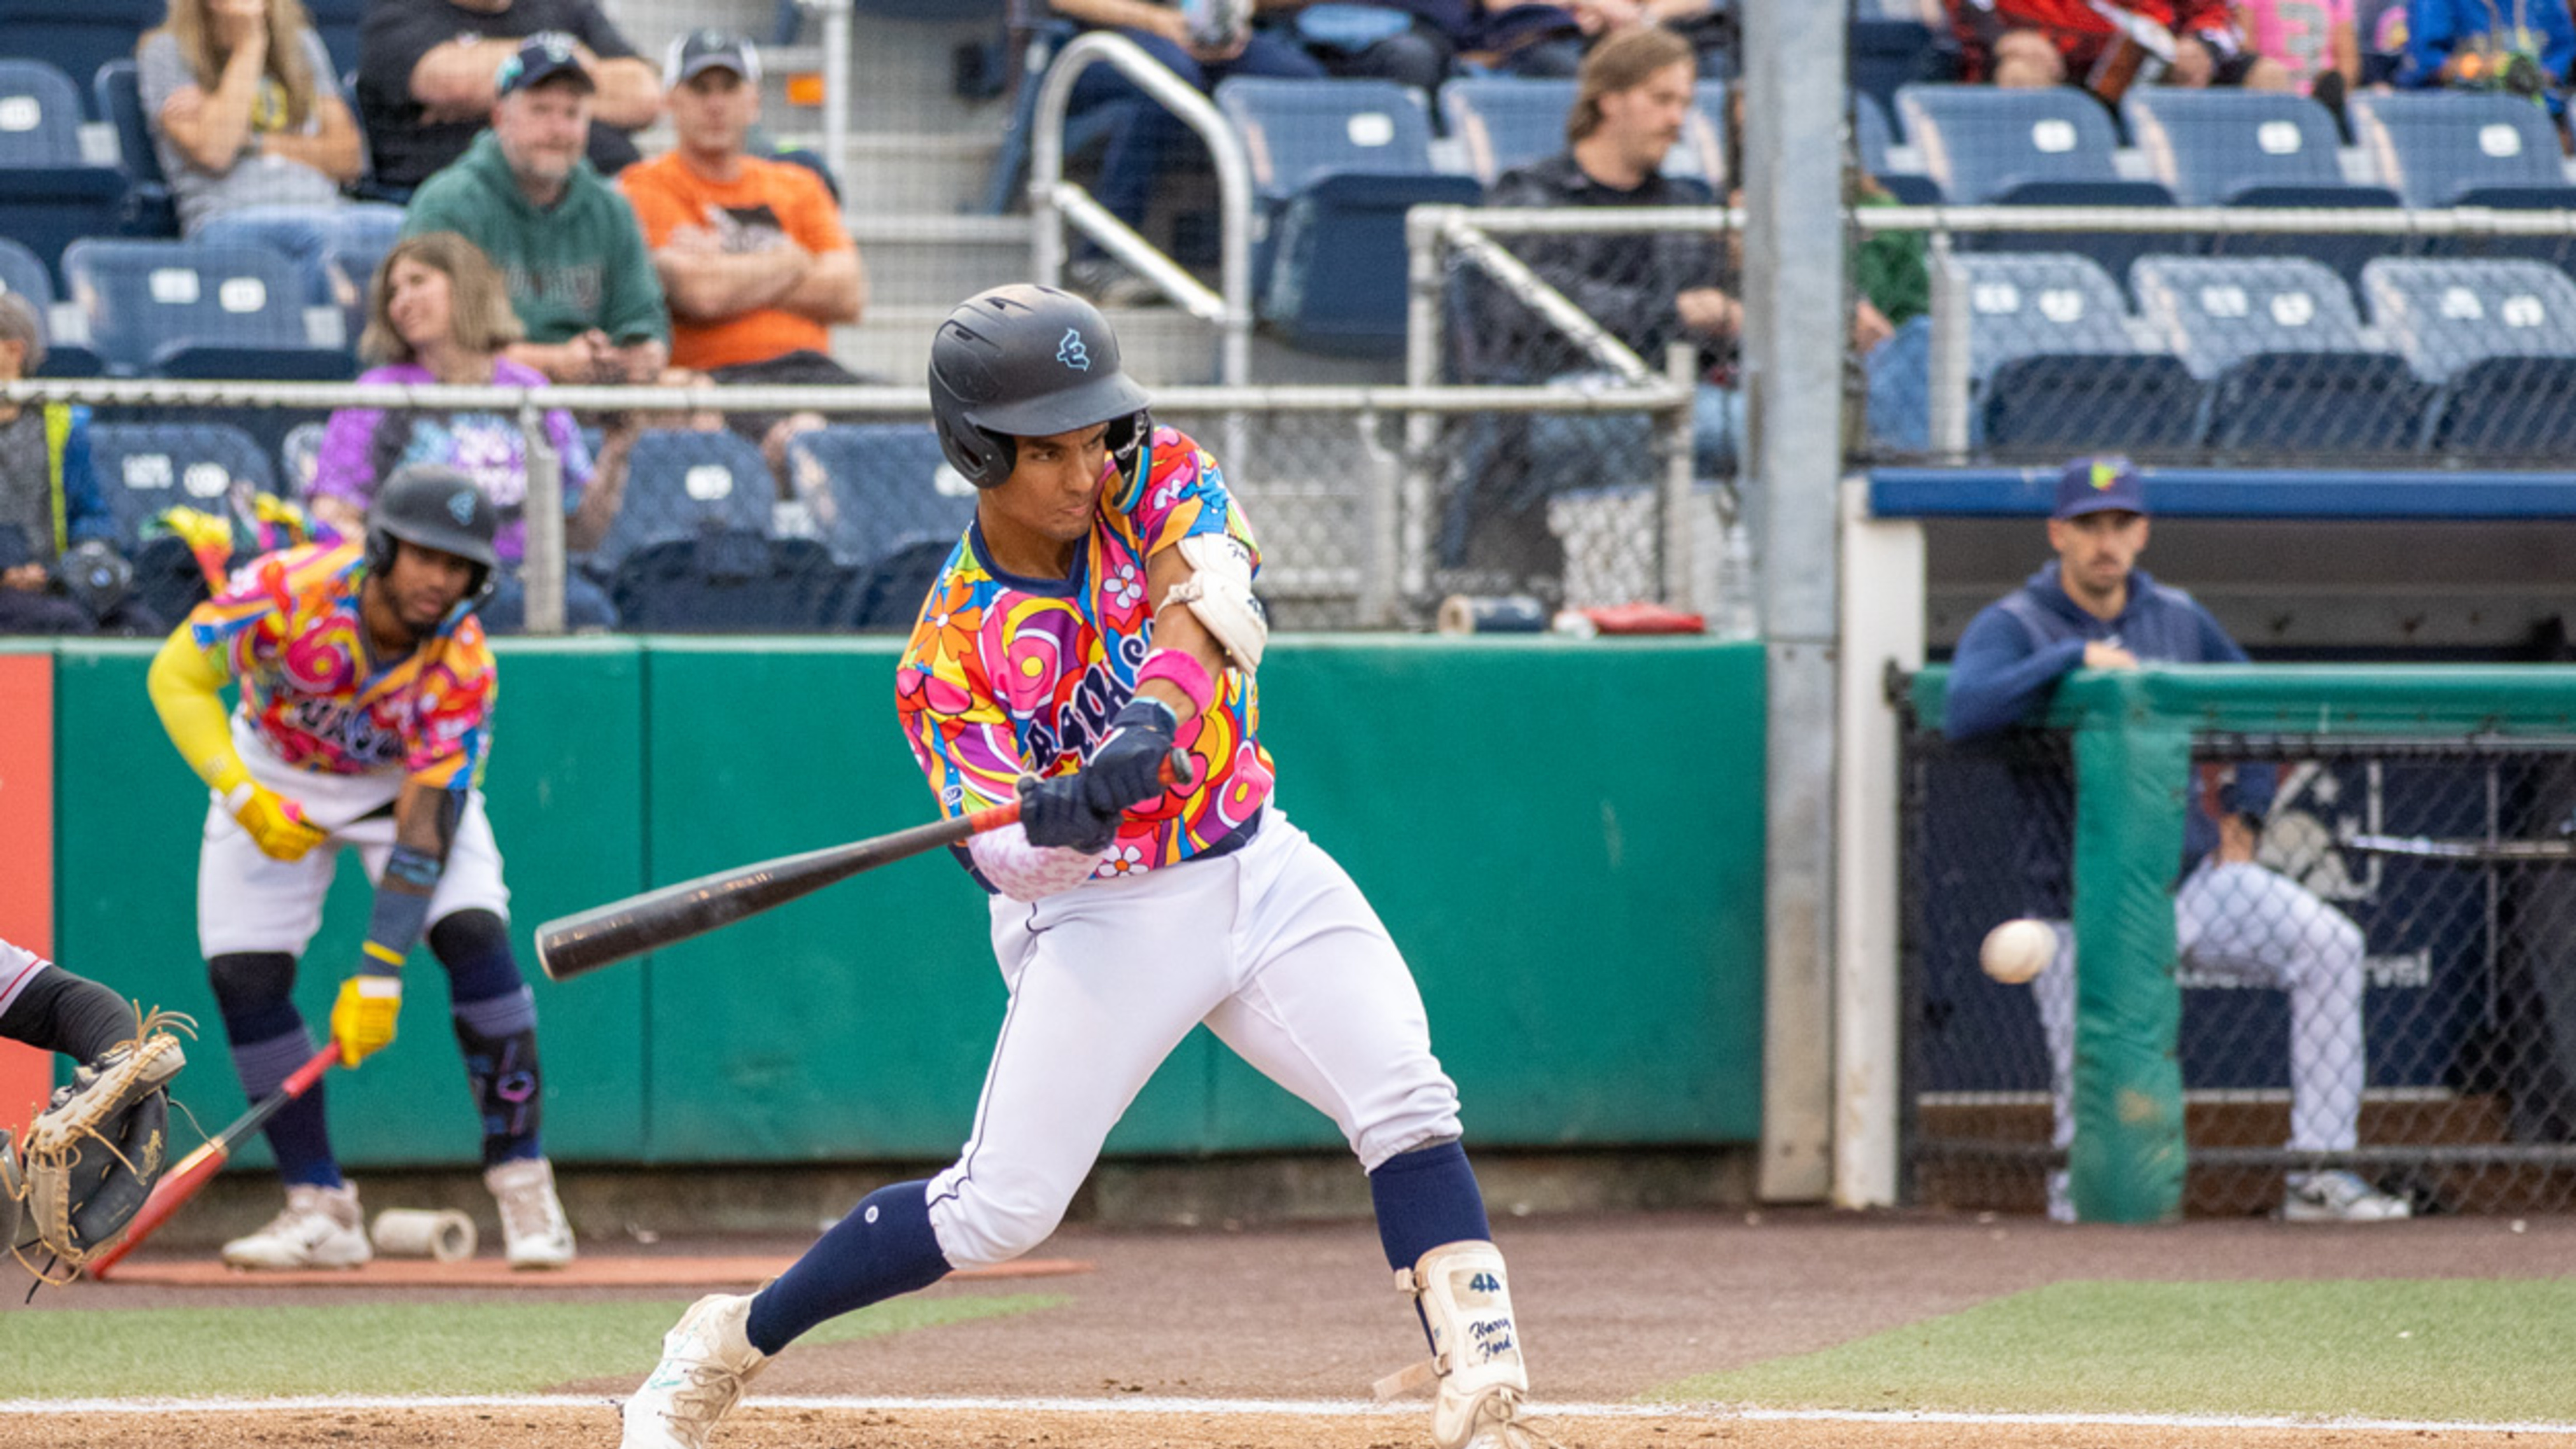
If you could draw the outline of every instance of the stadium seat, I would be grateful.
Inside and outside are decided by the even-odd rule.
[[[2302,259],[2211,259],[2159,256],[2142,259],[2132,273],[2141,315],[2154,334],[2187,362],[2197,377],[2214,378],[2240,360],[2261,353],[2376,351],[2367,341],[2349,292],[2335,275],[2320,264]]]
[[[2475,363],[2498,357],[2576,356],[2576,283],[2553,267],[2529,261],[2472,261],[2441,259],[2389,259],[2372,262],[2363,272],[2363,294],[2378,332],[2428,380],[2445,381]]]
[[[62,266],[88,322],[92,341],[114,372],[188,378],[345,380],[354,374],[354,358],[345,348],[314,346],[305,322],[302,281],[291,258],[264,249],[173,241],[84,239],[67,248]]]
[[[1847,74],[1851,90],[1887,105],[1909,84],[1947,79],[1956,73],[1956,56],[1944,38],[1915,18],[1855,18],[1848,27]]]
[[[2306,96],[2236,90],[2141,87],[2129,91],[2120,108],[2129,134],[2153,175],[2185,205],[2227,205],[2249,186],[2341,187],[2345,182],[2339,159],[2339,138],[2331,113]]]
[[[2134,263],[2144,255],[2177,252],[2197,239],[2173,233],[2107,232],[1992,232],[1959,234],[1958,241],[1963,250],[2010,252],[2072,252],[2089,258],[2113,278],[2125,277]],[[2174,198],[2159,182],[2123,180],[2035,180],[2014,184],[1992,199],[1996,204],[2073,207],[2171,208]]]
[[[2125,300],[2116,282],[2088,258],[2072,253],[2044,254],[1962,253],[1950,260],[1963,276],[1968,292],[1972,376],[1982,381],[2010,360],[2031,355],[2131,354],[2141,351],[2140,339],[2128,323]]]
[[[626,556],[616,568],[610,591],[622,628],[645,632],[743,633],[812,630],[826,615],[826,606],[846,588],[846,579],[822,544],[806,539],[772,540],[757,532],[719,528],[695,536],[655,541]]]
[[[591,560],[593,568],[611,577],[627,556],[651,544],[728,531],[766,536],[771,524],[776,484],[757,446],[729,431],[653,430],[641,434],[630,453],[628,480],[619,510]]]
[[[114,233],[121,222],[127,179],[116,167],[87,164],[78,139],[82,118],[77,88],[62,71],[42,61],[0,59],[0,235],[20,242],[49,267],[58,293],[68,290],[60,259],[65,247],[81,236]],[[0,34],[14,47],[19,38],[0,24]]]
[[[875,632],[908,633],[917,625],[929,592],[943,572],[956,544],[915,543],[867,567],[852,571],[840,596],[830,605],[823,627],[833,632]]]
[[[366,0],[306,0],[307,16],[331,57],[334,73],[353,71],[359,63],[359,33],[364,11],[367,7]]]
[[[2233,258],[2299,257],[2317,261],[2334,270],[2348,286],[2358,286],[2364,268],[2375,259],[2405,255],[2409,238],[2398,234],[2262,233],[2234,234],[2218,233],[2208,238],[2211,253]],[[2252,185],[2237,192],[2232,204],[2248,207],[2399,209],[2403,203],[2395,192],[2380,186],[2312,185]]]
[[[2087,95],[2074,90],[2001,90],[1977,86],[1907,85],[1897,93],[1896,113],[1930,176],[1954,203],[1975,204],[1996,201],[2017,187],[2036,182],[2115,182],[2121,180],[2114,160],[2118,142],[2107,113]]]
[[[0,0],[0,45],[11,55],[42,57],[69,77],[91,77],[110,60],[133,57],[143,33],[165,22],[167,0],[79,0]],[[104,113],[92,113],[87,119],[105,120]],[[75,91],[73,106],[81,104]]]
[[[2213,382],[2206,442],[2218,450],[2381,453],[2412,448],[2419,442],[2437,390],[2366,334],[2343,282],[2321,264],[2299,259],[2236,260],[2153,257],[2138,262],[2134,283],[2146,322],[2169,341],[2196,375]]]
[[[2042,355],[2019,358],[2001,365],[1987,382],[1976,417],[1976,434],[1985,447],[2000,455],[2036,454],[2054,458],[2075,450],[2116,449],[2137,453],[2186,449],[2200,442],[2207,389],[2178,358],[2161,354]]]
[[[833,425],[797,435],[789,445],[790,469],[800,495],[810,500],[834,559],[845,565],[866,566],[919,542],[953,544],[975,514],[975,489],[947,465],[933,430],[918,424]]]
[[[51,279],[42,260],[17,242],[0,235],[0,294],[18,294],[35,309],[40,322],[47,321],[55,294]]]
[[[2445,452],[2480,456],[2488,461],[2562,459],[2576,447],[2576,284],[2554,266],[2528,261],[2394,260],[2373,263],[2364,273],[2364,294],[2377,327],[2422,378],[2447,384],[2430,445]]]
[[[1565,123],[1577,89],[1571,80],[1529,79],[1506,76],[1461,77],[1444,85],[1440,92],[1440,103],[1449,134],[1463,145],[1471,174],[1488,187],[1506,171],[1559,154],[1566,149]]]
[[[1215,88],[1216,103],[1243,140],[1268,233],[1256,252],[1254,277],[1263,316],[1291,346],[1319,352],[1368,356],[1396,356],[1404,344],[1406,310],[1405,211],[1420,203],[1473,205],[1482,189],[1472,177],[1436,174],[1429,160],[1430,123],[1419,92],[1374,80],[1280,80],[1232,76]]]
[[[2478,361],[2455,375],[2429,440],[2431,447],[2447,454],[2471,455],[2488,462],[2517,461],[2560,467],[2576,448],[2576,357],[2498,357]]]
[[[270,462],[251,437],[240,429],[216,423],[98,423],[91,428],[94,469],[116,520],[118,535],[126,549],[133,549],[145,523],[169,507],[221,511],[236,487],[273,495],[277,492]]]
[[[1861,165],[1900,201],[1909,204],[1938,204],[1943,197],[1938,186],[1930,177],[1916,173],[1894,171],[1889,152],[1897,144],[1893,125],[1881,103],[1866,94],[1854,93],[1852,99],[1853,142]]]
[[[175,205],[142,106],[136,62],[126,57],[103,64],[92,79],[93,99],[100,114],[115,128],[122,170],[127,179],[125,235],[169,238],[181,235]]]
[[[1973,390],[1972,439],[2001,448],[2125,447],[2139,452],[2196,442],[2204,388],[2176,358],[2143,349],[2117,283],[2088,257],[2071,253],[2039,254],[1974,253],[1953,256],[1967,286]]]
[[[2428,208],[2464,204],[2496,204],[2471,200],[2480,192],[2527,193],[2533,188],[2561,189],[2565,182],[2555,126],[2547,112],[2532,103],[2497,93],[2443,91],[2353,95],[2347,106],[2357,144],[2369,154],[2381,178],[2401,193],[2409,207]]]

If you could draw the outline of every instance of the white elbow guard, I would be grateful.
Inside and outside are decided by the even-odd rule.
[[[1251,589],[1252,566],[1249,551],[1237,540],[1224,534],[1201,534],[1182,539],[1177,546],[1182,558],[1193,567],[1193,576],[1169,590],[1164,603],[1185,603],[1238,666],[1248,674],[1256,672],[1267,638],[1266,615]]]

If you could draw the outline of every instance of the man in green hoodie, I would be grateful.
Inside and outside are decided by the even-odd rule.
[[[491,126],[458,161],[430,178],[415,194],[404,223],[405,236],[452,230],[477,244],[503,272],[527,339],[508,348],[508,355],[562,383],[638,383],[659,380],[668,358],[669,322],[663,294],[630,204],[602,179],[585,156],[595,85],[570,37],[548,31],[527,38],[497,72]]]

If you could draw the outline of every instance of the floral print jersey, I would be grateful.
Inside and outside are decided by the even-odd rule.
[[[475,617],[461,608],[406,657],[381,667],[369,658],[359,600],[366,569],[361,544],[308,545],[264,555],[237,571],[225,593],[198,606],[187,619],[193,642],[243,687],[239,714],[288,765],[319,773],[354,775],[396,768],[425,785],[462,794],[474,788],[487,758],[497,678],[492,654]]]
[[[1196,534],[1229,534],[1260,560],[1250,527],[1229,497],[1215,459],[1176,429],[1156,428],[1134,474],[1110,479],[1094,525],[1066,579],[1031,579],[1005,574],[992,563],[977,525],[970,525],[929,594],[897,673],[897,708],[906,737],[948,817],[1011,800],[1020,774],[1052,776],[1076,770],[1100,744],[1112,717],[1130,698],[1153,635],[1145,563],[1151,555]],[[1095,878],[1111,878],[1185,861],[1224,840],[1253,817],[1272,792],[1273,763],[1257,740],[1258,706],[1253,680],[1238,668],[1225,670],[1211,709],[1179,730],[1177,743],[1194,755],[1196,783],[1131,809]]]

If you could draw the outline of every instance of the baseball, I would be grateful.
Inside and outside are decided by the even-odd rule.
[[[2007,984],[2028,983],[2052,962],[2058,946],[2057,934],[2046,922],[2024,918],[2005,921],[1988,932],[1980,948],[1980,965],[1991,979]]]

